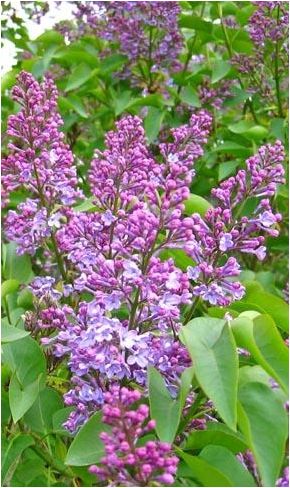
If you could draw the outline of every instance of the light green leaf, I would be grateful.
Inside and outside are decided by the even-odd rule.
[[[13,372],[16,372],[18,380],[23,387],[28,386],[37,379],[38,379],[40,374],[46,375],[46,363],[44,355],[40,347],[35,340],[30,337],[26,337],[24,338],[8,344],[4,344],[2,348],[3,352],[3,359],[8,365]]]
[[[195,89],[194,88],[190,86],[187,86],[181,89],[180,97],[181,101],[194,107],[201,107],[201,103]]]
[[[17,280],[20,283],[28,283],[33,276],[30,257],[27,255],[17,255],[16,252],[17,245],[13,242],[11,242],[7,244],[6,243],[5,248],[6,256],[3,268],[3,275],[6,280],[11,279]]]
[[[245,487],[251,487],[256,486],[254,479],[248,470],[246,470],[231,451],[221,446],[207,445],[198,456],[207,462],[213,467],[219,470],[228,477],[232,484],[232,486]]]
[[[251,312],[257,315],[250,317],[242,314],[230,323],[238,346],[242,347],[248,350],[257,362],[282,386],[287,393],[288,389],[288,351],[273,321],[270,316],[257,314],[257,312]]]
[[[19,286],[19,282],[17,280],[13,279],[11,279],[4,281],[2,284],[1,291],[1,295],[2,299],[6,297],[9,294],[13,293],[17,290]]]
[[[183,212],[187,215],[191,215],[194,213],[198,213],[202,216],[204,216],[208,209],[212,207],[212,206],[207,200],[202,197],[198,195],[192,194],[190,194],[188,199],[187,200],[183,202],[185,206],[185,211]]]
[[[250,382],[243,385],[239,390],[238,423],[253,453],[261,475],[263,486],[275,486],[282,464],[284,458],[285,448],[288,432],[287,414],[282,402],[269,387],[261,383]]]
[[[41,391],[32,406],[27,412],[24,417],[25,424],[29,426],[33,431],[38,432],[45,433],[49,432],[52,428],[53,424],[52,417],[53,419],[53,414],[63,406],[63,403],[60,394],[51,388],[47,387]]]
[[[181,329],[180,339],[186,346],[189,352],[193,362],[195,370],[195,375],[201,387],[208,396],[214,403],[219,414],[228,426],[234,430],[236,429],[237,407],[238,362],[236,347],[232,333],[228,325],[225,321],[208,317],[203,317],[194,319]]]
[[[85,82],[89,80],[92,75],[92,73],[94,73],[88,65],[84,63],[81,63],[75,68],[69,77],[67,83],[65,90],[65,91],[69,91],[78,88],[84,84]]]
[[[147,138],[149,143],[151,143],[155,141],[159,133],[165,114],[165,112],[159,109],[154,107],[149,107],[147,115],[144,120],[144,126]]]
[[[172,399],[161,374],[154,367],[148,367],[148,374],[149,397],[151,417],[156,421],[156,431],[161,441],[172,443],[174,440],[179,424],[182,411],[188,392],[190,388],[193,374],[193,369],[189,368],[183,372],[181,379],[181,387],[178,399]]]
[[[3,343],[7,343],[16,341],[21,339],[31,334],[27,331],[22,330],[12,326],[4,324],[2,324],[1,331],[1,342]]]
[[[104,453],[104,447],[103,442],[99,439],[99,434],[104,431],[109,431],[109,427],[102,422],[102,412],[99,411],[93,415],[77,434],[69,448],[66,459],[65,464],[73,466],[85,466],[99,462]]]
[[[11,439],[8,445],[8,447],[3,450],[2,466],[1,471],[1,475],[3,486],[11,486],[8,481],[8,477],[10,481],[21,458],[23,451],[29,447],[34,444],[34,440],[30,435],[22,434],[16,434],[16,436]]]
[[[233,486],[227,476],[207,462],[199,457],[189,455],[178,449],[177,453],[186,463],[192,471],[192,477],[196,480],[202,484],[202,486],[222,487]]]
[[[243,437],[239,432],[235,432],[230,429],[224,424],[216,422],[208,422],[206,430],[194,430],[190,433],[188,437],[185,445],[184,450],[197,450],[202,448],[210,444],[217,445],[225,447],[230,450],[235,454],[240,452],[244,452],[248,447]]]
[[[221,61],[216,61],[213,66],[211,79],[212,83],[215,83],[223,78],[227,75],[231,68],[231,66],[230,62],[223,60],[219,60]]]
[[[41,387],[42,374],[33,382],[25,386],[22,386],[17,377],[17,373],[14,373],[11,378],[9,386],[9,401],[11,412],[13,419],[14,423],[17,423],[30,408],[32,406],[38,395]]]

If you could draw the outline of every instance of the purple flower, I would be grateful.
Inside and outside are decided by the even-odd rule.
[[[124,387],[112,386],[109,391],[105,393],[105,401],[102,408],[103,416],[103,422],[111,427],[111,432],[101,432],[100,437],[105,447],[105,454],[98,465],[90,466],[89,471],[97,476],[100,480],[112,480],[113,484],[131,486],[149,485],[159,483],[171,484],[175,481],[173,476],[177,471],[178,458],[172,453],[170,444],[153,440],[149,440],[140,446],[137,441],[155,428],[155,422],[149,419],[149,409],[147,405],[141,404],[133,410],[134,403],[141,399],[141,394],[136,390],[130,390]]]

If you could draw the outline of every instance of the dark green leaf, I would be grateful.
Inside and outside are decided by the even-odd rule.
[[[177,454],[184,460],[191,470],[193,478],[198,481],[204,486],[220,487],[233,486],[227,476],[217,469],[199,457],[189,455],[178,449]]]
[[[8,480],[10,481],[17,466],[20,460],[22,454],[25,449],[34,444],[34,440],[30,435],[22,434],[18,434],[10,440],[8,447],[3,452],[1,474],[3,486],[11,486],[10,483],[6,484]]]

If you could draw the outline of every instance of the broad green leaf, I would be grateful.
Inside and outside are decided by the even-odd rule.
[[[87,64],[83,63],[81,63],[75,68],[69,77],[67,83],[65,90],[65,91],[69,91],[78,88],[84,84],[85,82],[89,80],[92,75],[93,71],[91,69]]]
[[[102,422],[102,412],[99,411],[93,415],[77,434],[69,448],[66,459],[65,464],[75,466],[84,466],[97,463],[99,462],[104,453],[104,447],[103,442],[99,439],[99,434],[104,431],[109,431],[109,427]]]
[[[246,132],[251,129],[254,125],[255,124],[251,121],[247,120],[242,120],[238,122],[237,123],[228,125],[228,129],[232,132],[236,134],[242,134]]]
[[[116,95],[114,99],[114,103],[115,115],[117,116],[121,114],[128,106],[129,105],[131,100],[132,100],[132,92],[128,90],[126,90],[120,93],[116,93]]]
[[[222,320],[211,318],[202,317],[194,319],[181,329],[180,339],[186,346],[192,359],[195,371],[195,375],[201,387],[208,396],[214,403],[219,414],[228,426],[234,430],[236,429],[237,409],[238,360],[235,342],[231,331],[227,323]]]
[[[9,325],[4,324],[4,326],[2,323],[1,332],[1,342],[3,343],[7,343],[16,341],[21,339],[29,335],[31,333],[30,332],[23,330],[17,328]]]
[[[201,103],[198,96],[196,91],[193,87],[189,86],[187,86],[181,89],[180,97],[181,101],[194,107],[201,107]]]
[[[17,299],[17,306],[26,310],[32,308],[33,306],[33,295],[26,287],[19,292]]]
[[[159,133],[165,114],[164,110],[160,110],[160,109],[154,107],[150,107],[146,116],[144,120],[144,126],[146,135],[149,143],[151,143],[155,141]]]
[[[3,276],[6,280],[11,279],[17,280],[20,283],[28,283],[32,277],[31,258],[27,255],[17,255],[16,252],[17,245],[13,242],[11,242],[5,245],[6,251],[6,257],[5,262],[3,268]]]
[[[248,470],[246,470],[231,451],[221,446],[207,445],[198,456],[207,462],[213,467],[219,470],[228,477],[232,484],[232,486],[247,487],[251,487],[256,486],[254,479]]]
[[[161,441],[172,443],[175,437],[178,427],[183,407],[190,387],[193,374],[193,369],[189,368],[182,373],[181,382],[181,387],[178,399],[172,399],[161,374],[154,367],[148,367],[148,375],[149,397],[151,417],[156,421],[156,431]]]
[[[284,457],[286,440],[288,435],[287,414],[282,402],[269,387],[261,383],[250,382],[244,384],[239,390],[238,419],[238,423],[253,453],[261,475],[263,486],[274,486],[278,477]]]
[[[219,60],[221,61],[216,61],[213,66],[211,79],[212,83],[215,83],[223,78],[227,75],[231,68],[231,66],[230,62],[223,60]]]
[[[71,105],[71,106],[81,117],[86,118],[88,117],[85,107],[80,97],[74,94],[70,94],[68,97],[68,100]]]
[[[54,413],[62,407],[63,403],[60,394],[51,388],[47,387],[41,391],[32,406],[26,414],[24,418],[25,424],[29,426],[33,431],[37,432],[46,433],[52,430],[53,424],[53,417]]]
[[[238,346],[242,347],[248,350],[254,358],[258,364],[260,364],[287,392],[288,388],[288,351],[271,317],[267,315],[258,315],[251,317],[242,314],[230,323]]]
[[[184,15],[182,14],[180,18],[179,25],[184,28],[193,29],[197,31],[202,31],[207,33],[211,33],[212,27],[212,23],[204,20],[199,17],[200,16],[194,15]]]
[[[202,197],[198,195],[192,194],[190,194],[188,199],[187,200],[183,202],[185,206],[185,210],[184,213],[188,215],[192,215],[194,213],[198,213],[202,216],[204,216],[208,209],[212,207],[212,206],[207,200]]]
[[[42,373],[35,381],[27,385],[22,386],[17,377],[16,371],[11,378],[9,386],[9,403],[14,423],[17,423],[30,408],[33,404],[37,397],[41,388]]]
[[[216,422],[208,422],[206,430],[193,430],[189,435],[186,442],[184,449],[186,450],[198,450],[210,444],[217,445],[225,447],[229,449],[235,454],[245,451],[248,447],[243,437],[239,432],[235,432],[230,429],[224,424]]]
[[[2,348],[3,352],[3,359],[8,365],[12,371],[16,373],[18,379],[22,387],[28,386],[38,378],[40,374],[46,375],[46,363],[44,355],[40,347],[35,340],[30,337],[26,337],[24,338],[8,344],[4,344]]]
[[[289,323],[288,322],[288,304],[282,299],[277,296],[267,292],[263,290],[263,287],[256,282],[252,283],[246,283],[246,294],[244,298],[239,302],[232,304],[231,307],[238,310],[238,307],[241,306],[246,305],[247,309],[256,310],[271,316],[275,322],[277,326],[287,332],[288,332]]]
[[[3,452],[1,474],[3,486],[11,486],[9,482],[7,485],[8,477],[10,481],[14,472],[21,458],[23,451],[29,447],[34,444],[34,440],[30,435],[22,434],[18,434],[11,439],[7,447]]]
[[[103,74],[108,74],[118,70],[126,63],[127,59],[127,57],[121,54],[114,54],[112,55],[107,57],[103,59],[100,63],[100,73]]]
[[[58,45],[63,44],[63,37],[58,31],[54,30],[47,30],[42,34],[35,39],[34,43],[38,43],[37,44],[41,43],[45,45],[50,46],[51,44],[55,44]]]
[[[232,141],[224,141],[224,142],[220,144],[213,148],[212,147],[212,152],[215,152],[232,154],[239,157],[247,157],[251,155],[251,149],[240,144],[236,143]]]
[[[13,279],[11,279],[4,281],[2,284],[1,291],[1,295],[2,299],[6,297],[9,294],[13,293],[17,290],[19,286],[19,282],[17,280]]]
[[[219,470],[214,467],[201,458],[196,456],[189,455],[178,449],[177,453],[186,463],[192,471],[192,477],[199,482],[204,486],[221,487],[233,486],[230,481],[228,477]]]

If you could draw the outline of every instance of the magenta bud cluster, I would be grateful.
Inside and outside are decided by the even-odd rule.
[[[89,472],[96,475],[99,480],[111,480],[115,485],[134,486],[149,486],[153,481],[156,486],[161,486],[173,484],[179,459],[172,453],[171,444],[154,440],[142,441],[142,437],[153,431],[155,427],[155,421],[149,419],[149,407],[145,404],[140,404],[141,395],[139,391],[113,385],[104,396],[104,404],[102,408],[103,422],[111,427],[109,431],[100,433],[100,437],[105,447],[105,454],[98,465],[94,465],[89,468]]]

